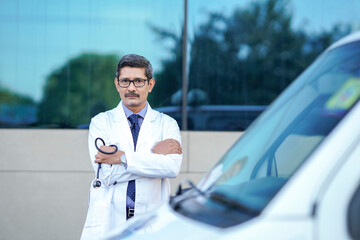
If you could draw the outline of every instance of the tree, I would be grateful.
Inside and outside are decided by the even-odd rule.
[[[35,102],[29,97],[16,93],[13,92],[0,86],[0,104],[5,104],[15,106],[15,105],[24,104],[31,105],[35,105]]]
[[[37,120],[36,117],[36,103],[30,97],[22,95],[23,94],[16,93],[1,86],[0,87],[0,124],[3,125],[19,126],[30,125],[35,124]]]
[[[119,101],[119,96],[114,85],[114,79],[117,65],[119,57],[113,55],[103,55],[87,53],[71,59],[57,70],[53,72],[47,77],[43,97],[39,105],[39,109],[38,116],[40,124],[52,125],[64,127],[76,127],[80,125],[89,123],[91,117],[99,112],[116,106]]]
[[[181,88],[182,84],[182,52],[183,38],[177,36],[177,34],[151,25],[152,30],[157,34],[159,39],[164,41],[169,39],[174,42],[173,46],[170,50],[170,57],[166,60],[162,61],[163,69],[160,73],[155,75],[156,85],[152,94],[149,95],[149,101],[153,107],[158,107],[172,105],[171,101],[171,97]]]
[[[267,105],[297,77],[326,47],[339,38],[349,32],[349,29],[336,26],[330,31],[317,34],[309,34],[302,30],[293,30],[292,25],[292,13],[286,10],[287,0],[268,0],[266,1],[255,1],[243,8],[238,8],[229,16],[225,16],[221,13],[209,13],[209,20],[198,27],[191,42],[189,73],[189,91],[198,90],[207,94],[207,103],[214,105]],[[168,73],[173,71],[169,69],[175,62],[176,57],[172,62],[167,62],[158,78],[172,79]],[[162,30],[160,37],[167,38],[171,35],[174,42],[179,43],[183,36],[177,37],[169,31]],[[175,44],[174,53],[179,52],[179,45]],[[162,99],[169,99],[168,95]]]

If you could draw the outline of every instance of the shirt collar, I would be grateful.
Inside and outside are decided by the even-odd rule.
[[[139,111],[141,112],[137,113],[137,114],[141,116],[144,120],[148,107],[148,102],[147,102],[144,108]],[[125,112],[126,117],[127,119],[130,115],[134,114],[136,113],[134,113],[122,103],[123,108]]]

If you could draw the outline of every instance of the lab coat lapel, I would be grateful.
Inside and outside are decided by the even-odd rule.
[[[147,139],[151,138],[153,136],[153,132],[155,128],[154,126],[155,122],[158,112],[154,110],[148,104],[148,109],[141,127],[140,130],[138,138],[137,147],[137,149],[141,149],[141,146],[146,143]]]
[[[126,117],[125,112],[122,106],[122,103],[120,102],[116,109],[114,118],[115,122],[116,126],[117,124],[116,130],[119,134],[118,135],[120,139],[117,141],[124,143],[124,141],[126,141],[128,146],[130,149],[134,149],[134,147],[132,135],[128,121]]]

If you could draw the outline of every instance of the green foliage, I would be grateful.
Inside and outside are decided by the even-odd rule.
[[[89,123],[91,117],[100,112],[115,107],[119,101],[119,96],[114,85],[114,79],[117,65],[119,57],[113,55],[101,55],[86,53],[70,60],[57,70],[52,73],[47,78],[43,97],[39,105],[38,117],[40,124],[52,125],[66,127],[75,127],[79,125]]]
[[[13,106],[18,105],[35,105],[34,101],[29,97],[21,95],[21,94],[14,93],[11,91],[0,86],[0,104],[4,104]]]
[[[327,47],[333,42],[350,31],[339,24],[329,31],[310,34],[301,29],[296,30],[292,29],[292,14],[288,9],[286,0],[261,0],[255,1],[243,8],[236,8],[230,16],[214,12],[208,14],[208,21],[198,26],[190,42],[189,83],[189,96],[191,91],[195,99],[192,104],[233,105],[267,105],[285,88]],[[88,124],[91,117],[99,112],[115,107],[120,99],[113,82],[115,76],[116,66],[119,59],[116,55],[103,55],[91,53],[87,53],[71,59],[47,77],[41,101],[38,105],[38,114],[37,119],[40,125],[67,127],[76,127],[82,124]],[[183,35],[152,26],[153,30],[160,40],[173,42],[173,47],[169,49],[170,57],[163,61],[161,71],[155,75],[156,83],[154,90],[149,96],[149,101],[153,107],[159,107],[180,104],[182,100],[173,101],[172,97],[180,92],[182,85],[182,67]],[[31,99],[0,88],[0,102],[12,105],[25,104],[36,105]]]
[[[182,38],[178,38],[176,34],[161,29],[156,27],[152,26],[153,31],[157,34],[160,40],[164,40],[171,39],[174,43],[173,49],[170,49],[171,56],[166,60],[162,61],[163,69],[160,73],[155,75],[156,84],[154,89],[149,96],[149,101],[152,107],[156,107],[167,106],[171,105],[171,96],[182,87],[182,46],[183,42]]]
[[[189,73],[189,92],[198,88],[207,95],[206,103],[216,105],[268,105],[282,91],[327,47],[333,42],[350,31],[339,26],[335,26],[331,31],[317,34],[310,34],[300,30],[294,30],[291,25],[292,21],[292,13],[287,10],[287,0],[269,0],[267,1],[256,1],[244,8],[238,8],[234,10],[233,14],[227,17],[220,13],[209,13],[209,20],[198,27],[191,42]],[[161,38],[173,39],[176,43],[172,53],[176,56],[172,61],[167,61],[162,71],[157,77],[171,82],[181,71],[173,66],[177,64],[182,57],[179,49],[182,36],[175,38],[173,34],[157,30]],[[159,99],[168,99],[179,89],[169,88],[167,92],[160,92]],[[181,86],[178,82],[175,86]]]
[[[36,122],[36,115],[35,117],[36,109],[36,103],[29,97],[25,96],[21,94],[15,93],[7,89],[0,86],[0,125],[5,126],[10,126],[8,125],[16,126],[31,125]]]

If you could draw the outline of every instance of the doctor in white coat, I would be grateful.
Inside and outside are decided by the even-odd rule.
[[[98,239],[115,228],[125,223],[130,214],[137,215],[152,209],[169,198],[170,186],[168,178],[175,178],[180,171],[182,160],[182,154],[180,130],[176,121],[168,116],[152,109],[147,101],[148,94],[154,89],[155,81],[152,75],[152,66],[146,58],[133,54],[123,56],[118,65],[114,82],[121,99],[117,107],[109,111],[97,115],[91,121],[89,129],[89,152],[92,165],[96,174],[98,167],[98,163],[101,163],[101,168],[99,173],[100,187],[96,188],[91,187],[89,197],[89,208],[81,239]],[[102,150],[110,152],[115,149],[109,145],[115,145],[119,148],[115,154],[109,155],[99,153],[95,147],[95,141],[96,137],[101,137],[107,146],[101,146]],[[129,193],[127,187],[132,179],[135,184],[135,198],[131,214],[128,210]],[[131,128],[135,125],[127,118],[133,114],[137,114],[140,129],[136,142],[133,138]]]

